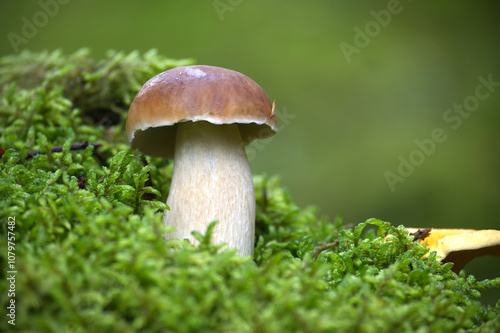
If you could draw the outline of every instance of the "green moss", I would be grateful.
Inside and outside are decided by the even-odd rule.
[[[500,328],[500,302],[494,307],[484,306],[477,300],[483,290],[500,287],[500,279],[476,281],[473,276],[457,275],[450,270],[452,264],[439,264],[434,254],[424,257],[428,250],[414,242],[403,227],[372,219],[351,228],[316,215],[314,209],[297,207],[275,177],[255,176],[257,211],[255,258],[237,256],[233,250],[222,251],[210,243],[211,226],[204,235],[196,234],[202,245],[194,247],[184,241],[163,238],[168,229],[160,223],[172,173],[171,162],[139,155],[128,148],[124,132],[125,115],[130,101],[143,83],[158,72],[193,61],[167,59],[152,51],[145,54],[112,52],[102,61],[91,60],[87,49],[68,56],[59,53],[24,53],[1,59],[0,148],[5,149],[0,160],[0,183],[1,259],[0,302],[4,310],[15,298],[16,311],[15,330],[29,332],[152,332],[160,331],[273,332],[307,331],[361,332],[448,332],[465,331],[498,332]],[[12,230],[15,234],[15,297],[8,296],[7,236]],[[5,316],[0,322],[0,331],[14,330]],[[81,142],[99,143],[98,147],[90,145],[71,146]],[[26,158],[27,152],[35,150],[41,153]],[[393,235],[390,242],[383,241],[387,234]],[[368,223],[379,228],[366,230]],[[9,222],[15,216],[15,229]],[[62,151],[52,151],[56,145]]]

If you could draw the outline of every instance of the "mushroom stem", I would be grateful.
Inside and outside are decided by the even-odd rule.
[[[168,234],[167,237],[188,238],[192,243],[197,244],[191,232],[195,230],[203,233],[212,221],[219,220],[212,237],[213,244],[226,243],[229,247],[237,249],[240,255],[252,255],[254,246],[255,200],[252,176],[241,136],[237,124],[215,125],[204,121],[194,122],[189,121],[177,124],[173,176],[167,204],[171,209],[166,211],[163,220],[165,225],[175,227],[176,231]]]

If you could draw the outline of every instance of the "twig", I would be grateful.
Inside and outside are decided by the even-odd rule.
[[[106,166],[106,162],[102,155],[96,150],[103,145],[100,143],[89,143],[86,141],[79,143],[75,143],[71,145],[70,150],[81,150],[86,148],[89,146],[94,146],[93,154],[99,161],[102,166]],[[33,150],[27,152],[25,156],[26,160],[38,155],[43,153],[39,150]],[[64,146],[55,146],[50,149],[50,152],[62,152]],[[2,158],[3,154],[8,150],[0,146],[0,158]]]
[[[85,185],[84,185],[86,178],[85,176],[81,176],[83,177],[79,178],[77,182],[78,182],[79,189],[86,189]]]
[[[93,146],[95,149],[103,145],[100,143],[90,143],[90,144],[86,141],[79,143],[75,143],[71,145],[70,150],[82,150],[88,147],[89,146]],[[28,151],[25,157],[27,159],[31,158],[39,154],[41,154],[41,150],[31,150],[33,151]],[[50,149],[51,152],[62,152],[63,148],[63,146],[55,146]],[[94,152],[96,151],[94,148]]]
[[[335,239],[333,242],[329,243],[319,242],[319,246],[314,248],[312,255],[312,259],[316,260],[320,253],[326,250],[331,249],[337,247],[339,243],[338,239]],[[302,268],[303,272],[309,265],[309,259],[305,259],[303,263]]]
[[[321,252],[326,251],[324,250],[332,249],[338,246],[339,242],[336,238],[333,242],[325,244],[326,243],[320,243],[320,246],[314,248],[313,254],[313,258],[317,258]]]
[[[428,228],[424,229],[418,229],[416,232],[408,234],[414,236],[414,241],[424,240],[426,238],[430,235],[431,229],[432,228]]]

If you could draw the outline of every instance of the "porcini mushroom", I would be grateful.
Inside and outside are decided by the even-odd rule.
[[[204,232],[211,221],[219,221],[212,236],[213,244],[225,243],[230,247],[237,249],[240,255],[253,255],[255,220],[255,198],[252,177],[244,146],[255,139],[266,138],[275,134],[277,127],[274,106],[262,88],[250,78],[238,72],[218,67],[196,65],[175,68],[164,72],[147,81],[132,102],[127,116],[126,131],[132,147],[152,156],[174,158],[174,167],[169,195],[167,201],[170,210],[165,211],[164,224],[175,227],[176,231],[166,237],[187,238],[196,245],[192,231]]]
[[[453,229],[421,228],[406,228],[410,233],[410,235],[414,235],[416,240],[423,244],[432,251],[436,251],[437,258],[444,263],[451,262],[455,263],[452,269],[456,274],[469,262],[476,257],[487,255],[491,255],[500,257],[500,231],[496,230]]]

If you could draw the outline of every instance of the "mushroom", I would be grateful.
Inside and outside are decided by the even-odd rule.
[[[166,237],[187,238],[196,245],[192,231],[205,232],[210,223],[217,220],[218,224],[212,236],[213,244],[224,243],[228,246],[237,249],[240,255],[252,255],[254,247],[255,213],[255,199],[252,176],[244,146],[256,139],[263,139],[276,134],[277,126],[274,105],[260,86],[250,78],[238,72],[214,66],[197,65],[174,68],[157,75],[145,83],[132,102],[127,116],[126,131],[132,147],[152,156],[174,158],[174,166],[170,190],[167,201],[170,210],[165,210],[163,223],[176,229]]]
[[[432,251],[436,252],[438,259],[444,263],[451,262],[455,263],[452,269],[456,274],[469,262],[476,257],[487,255],[491,255],[500,257],[500,231],[496,230],[453,229],[442,229],[430,228],[426,229],[420,228],[406,228],[410,233],[410,235],[414,235],[416,240],[423,244]]]

